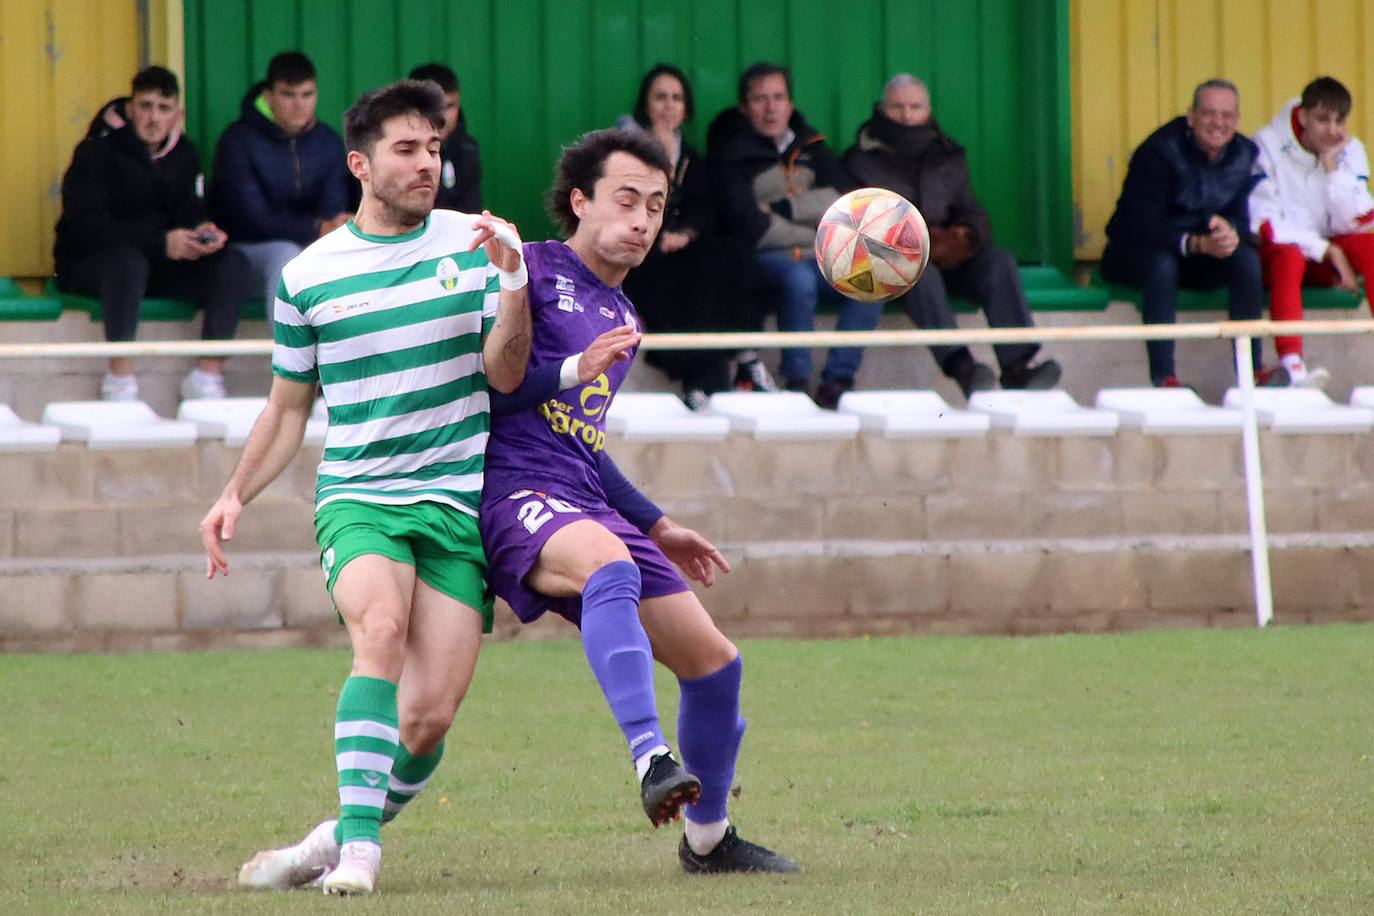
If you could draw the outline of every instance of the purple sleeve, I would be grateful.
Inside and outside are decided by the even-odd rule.
[[[551,362],[527,368],[523,382],[513,393],[502,393],[494,389],[489,390],[491,412],[493,416],[504,416],[530,409],[556,396],[559,392],[559,385],[562,362]]]
[[[647,534],[656,522],[664,516],[663,512],[643,494],[626,478],[606,452],[602,450],[596,453],[598,474],[609,505],[638,529]]]

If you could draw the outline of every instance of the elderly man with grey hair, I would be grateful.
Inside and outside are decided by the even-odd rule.
[[[945,133],[933,116],[929,90],[923,82],[910,74],[897,74],[887,82],[872,117],[859,128],[855,144],[845,152],[844,164],[860,184],[891,189],[913,202],[925,218],[931,231],[931,260],[921,280],[900,300],[914,323],[924,329],[957,327],[948,298],[949,291],[977,302],[993,327],[1030,327],[1033,322],[1013,256],[992,244],[992,223],[971,188],[965,149]],[[1040,345],[1031,343],[995,346],[1003,389],[1044,389],[1056,386],[1062,371],[1054,360],[1032,363]],[[930,349],[945,375],[956,381],[966,397],[977,391],[995,387],[998,379],[989,366],[977,361],[966,346],[935,346]]]

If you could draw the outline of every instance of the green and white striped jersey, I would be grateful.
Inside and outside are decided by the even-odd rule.
[[[483,482],[484,453],[490,426],[488,387],[481,353],[482,335],[495,320],[498,302],[498,275],[482,249],[469,253],[475,216],[435,209],[422,227],[406,235],[382,237],[361,233],[351,222],[312,244],[283,268],[275,306],[273,372],[286,379],[319,383],[328,411],[328,432],[317,481],[316,508],[339,498],[394,505],[434,500],[476,515]]]

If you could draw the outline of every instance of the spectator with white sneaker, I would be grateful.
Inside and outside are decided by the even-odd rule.
[[[1271,291],[1271,316],[1276,321],[1302,320],[1302,285],[1333,286],[1355,292],[1358,274],[1364,276],[1367,291],[1374,276],[1374,200],[1368,186],[1369,161],[1363,144],[1347,132],[1346,120],[1353,103],[1347,87],[1325,75],[1312,81],[1253,137],[1260,151],[1254,170],[1259,178],[1249,197],[1251,227],[1257,235],[1265,282]],[[1330,377],[1326,369],[1305,365],[1300,335],[1277,336],[1274,343],[1289,385],[1322,387]]]
[[[202,194],[203,182],[197,149],[178,127],[182,114],[177,77],[163,67],[149,66],[134,76],[131,95],[104,104],[76,149],[62,183],[62,213],[57,224],[54,252],[59,289],[99,298],[106,341],[129,341],[135,338],[141,301],[147,295],[182,297],[197,300],[204,310],[202,337],[210,341],[233,338],[245,296],[249,268],[243,254],[224,248],[228,237],[208,217]],[[183,398],[224,398],[223,357],[202,357],[181,386]],[[130,357],[112,358],[100,389],[106,400],[138,400],[139,392]]]

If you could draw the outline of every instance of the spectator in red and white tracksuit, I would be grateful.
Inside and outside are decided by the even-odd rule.
[[[1300,97],[1289,101],[1270,124],[1258,130],[1253,138],[1260,151],[1255,167],[1258,180],[1249,199],[1251,228],[1259,237],[1265,284],[1271,289],[1271,317],[1276,320],[1302,320],[1301,285],[1335,286],[1355,292],[1358,274],[1365,278],[1366,293],[1374,289],[1374,200],[1368,186],[1369,163],[1364,145],[1347,132],[1346,119],[1353,103],[1349,92],[1338,80],[1323,76],[1309,83]],[[1303,365],[1301,336],[1279,336],[1275,345],[1291,385],[1322,386],[1330,376],[1325,370]]]

